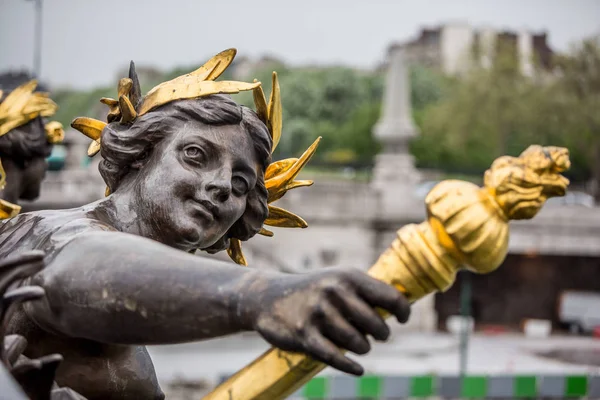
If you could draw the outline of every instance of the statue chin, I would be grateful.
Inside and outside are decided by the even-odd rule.
[[[22,193],[20,197],[21,200],[31,201],[35,200],[39,197],[40,193],[40,186],[38,183],[36,186]]]

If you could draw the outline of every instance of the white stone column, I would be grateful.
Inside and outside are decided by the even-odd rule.
[[[533,60],[533,41],[532,36],[528,31],[523,30],[518,33],[518,57],[520,69],[522,74],[526,76],[532,76],[534,71]]]
[[[391,183],[396,186],[411,186],[419,179],[419,175],[414,166],[414,159],[409,152],[409,141],[417,135],[417,129],[413,123],[410,99],[410,86],[407,66],[405,56],[405,48],[401,46],[395,46],[390,49],[390,60],[386,79],[386,83],[382,108],[382,116],[374,128],[374,135],[381,143],[383,148],[382,153],[377,156],[373,176],[372,184],[378,189],[384,192],[389,189]]]
[[[470,67],[472,56],[472,50],[474,35],[472,27],[467,22],[456,22],[449,23],[442,27],[441,32],[441,49],[442,67],[445,73],[451,75],[459,75],[468,71]]]

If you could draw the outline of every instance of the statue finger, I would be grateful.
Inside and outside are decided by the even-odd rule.
[[[347,320],[359,331],[372,336],[377,340],[386,340],[389,336],[390,332],[389,328],[381,316],[376,312],[374,308],[367,304],[354,293],[348,293],[340,297],[335,302],[338,307]]]
[[[409,318],[411,309],[409,301],[402,293],[392,286],[372,278],[370,278],[357,285],[357,293],[373,307],[382,308],[395,316],[400,323],[405,323]]]
[[[1,299],[0,320],[3,320],[5,317],[5,313],[11,308],[15,305],[22,302],[41,298],[45,295],[44,289],[38,286],[23,286],[10,291],[4,295]]]
[[[4,293],[12,283],[19,279],[23,279],[41,270],[44,266],[44,252],[35,251],[35,252],[24,253],[14,256],[9,257],[0,261],[0,293]]]
[[[33,251],[25,252],[10,256],[0,260],[0,271],[8,268],[9,269],[19,265],[34,263],[41,261],[43,261],[45,254],[41,251],[35,250]]]
[[[325,336],[338,346],[357,354],[365,354],[369,352],[371,348],[367,338],[346,320],[336,308],[331,305],[324,306],[324,310],[325,315],[321,323],[323,332]]]
[[[4,355],[5,359],[3,361],[7,362],[9,366],[13,365],[17,360],[20,355],[24,352],[27,346],[27,340],[23,336],[14,334],[12,335],[8,335],[4,337]]]
[[[362,366],[342,354],[341,350],[335,346],[332,342],[321,335],[316,329],[315,329],[310,332],[306,338],[304,351],[313,358],[341,371],[351,374],[361,376],[364,372]]]

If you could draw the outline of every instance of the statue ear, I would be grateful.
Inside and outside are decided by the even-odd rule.
[[[145,151],[141,153],[131,165],[132,170],[133,169],[139,169],[143,167],[148,161],[150,157],[150,153],[147,149]]]

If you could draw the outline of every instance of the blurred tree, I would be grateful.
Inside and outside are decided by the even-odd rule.
[[[509,154],[515,155],[522,151],[527,140],[523,134],[523,117],[532,111],[536,106],[532,102],[535,92],[535,83],[521,75],[516,58],[510,52],[499,49],[498,55],[490,68],[475,67],[461,80],[452,84],[452,90],[435,103],[416,113],[414,118],[421,129],[421,134],[414,142],[412,148],[420,166],[478,172],[487,168],[492,160],[500,155]]]
[[[592,191],[596,200],[600,202],[600,35],[590,39],[585,40],[574,48],[571,53],[557,58],[558,77],[551,87],[546,98],[551,104],[555,125],[563,127],[562,132],[553,132],[553,139],[571,149],[575,161],[581,161],[584,166],[580,172],[590,177],[592,181]]]
[[[278,73],[282,95],[284,132],[275,156],[280,157],[299,156],[319,135],[324,138],[314,159],[328,160],[339,159],[340,149],[344,152],[343,160],[371,159],[374,153],[371,129],[377,118],[372,117],[373,111],[378,109],[383,86],[380,75],[343,67],[290,68]],[[262,83],[267,98],[271,90],[271,70],[262,69],[252,74]],[[251,93],[241,93],[234,99],[245,105],[252,107],[253,102]],[[338,152],[337,156],[331,157],[328,152]],[[367,117],[366,122],[362,117]],[[357,117],[357,113],[363,116]]]
[[[379,145],[373,137],[372,130],[379,117],[384,84],[383,76],[378,73],[365,72],[343,67],[288,68],[278,73],[282,92],[284,125],[284,134],[276,155],[280,157],[298,156],[318,135],[324,138],[314,159],[331,163],[351,163],[370,164],[379,149]],[[437,102],[448,93],[451,80],[432,70],[420,67],[416,67],[411,70],[411,96],[415,113],[419,113],[429,105]],[[271,70],[261,69],[252,74],[262,83],[267,97],[271,89]],[[253,106],[251,93],[242,93],[236,96],[237,101],[248,106]]]

